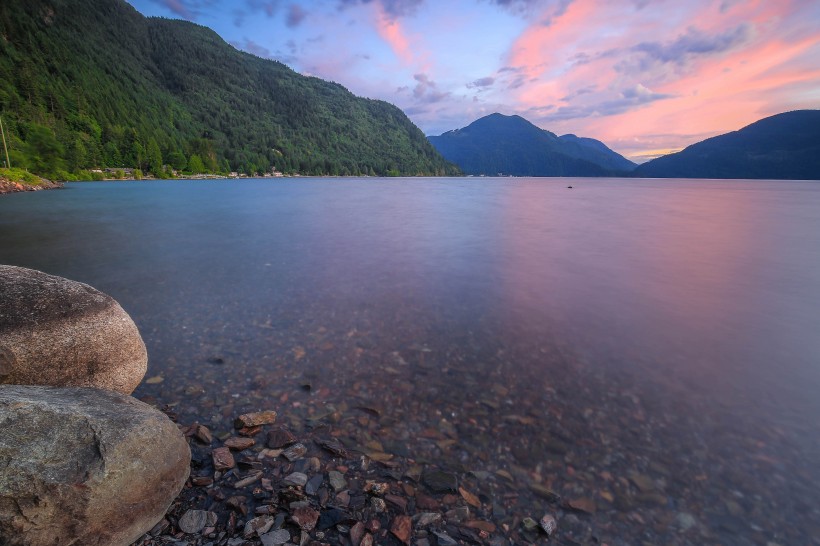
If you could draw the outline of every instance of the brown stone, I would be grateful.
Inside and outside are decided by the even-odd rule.
[[[269,448],[276,449],[288,446],[296,442],[297,438],[287,429],[281,427],[269,432],[267,436],[267,445]]]
[[[225,440],[224,445],[229,448],[238,451],[242,451],[251,447],[256,444],[254,438],[240,437],[232,437]]]
[[[263,411],[261,412],[250,413],[241,415],[235,420],[235,428],[239,429],[244,428],[251,428],[274,423],[278,414],[274,411]]]
[[[315,527],[319,517],[319,512],[309,507],[301,507],[293,511],[291,517],[296,524],[304,531],[311,531]]]
[[[488,533],[492,533],[496,531],[496,526],[492,523],[487,521],[479,520],[471,520],[464,523],[465,526],[469,528],[476,529],[484,531]]]
[[[85,284],[25,268],[0,265],[0,384],[94,387],[130,394],[142,380],[147,370],[147,351],[136,326],[130,317],[113,298]]]
[[[395,517],[391,523],[390,528],[390,532],[403,543],[409,545],[412,532],[412,520],[409,516],[401,515]]]
[[[196,424],[193,428],[193,434],[198,440],[207,445],[211,444],[213,440],[213,437],[209,429],[205,426],[200,424]]]
[[[236,465],[234,458],[228,447],[221,447],[213,450],[212,455],[214,466],[216,470],[227,470],[235,467]]]

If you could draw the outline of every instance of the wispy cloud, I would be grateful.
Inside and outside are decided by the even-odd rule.
[[[416,101],[426,103],[436,103],[448,97],[451,93],[439,91],[435,82],[430,79],[427,74],[419,73],[412,76],[417,83],[413,89],[412,94]]]
[[[473,82],[467,84],[467,88],[484,88],[491,87],[495,82],[495,77],[484,77],[473,81]]]

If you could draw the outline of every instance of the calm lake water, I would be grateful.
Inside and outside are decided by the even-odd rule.
[[[65,190],[0,196],[0,263],[30,267],[85,282],[115,297],[139,325],[149,351],[149,376],[159,383],[141,385],[134,395],[174,409],[181,423],[203,422],[218,434],[230,431],[232,418],[243,410],[276,409],[295,429],[329,415],[346,444],[373,451],[376,439],[386,453],[473,473],[498,525],[557,510],[544,500],[542,487],[557,492],[565,501],[558,523],[576,543],[641,544],[820,544],[820,182],[579,179],[270,179],[266,180],[75,183]],[[570,516],[566,501],[582,508]]]

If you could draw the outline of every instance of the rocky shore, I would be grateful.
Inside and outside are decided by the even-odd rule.
[[[178,427],[159,411],[129,395],[143,379],[148,361],[145,346],[132,320],[113,299],[87,285],[25,268],[0,265],[0,544],[7,546],[52,546],[56,544],[80,544],[92,546],[128,545],[159,522],[189,476],[190,450]]]
[[[19,181],[15,181],[0,175],[0,194],[28,191],[35,191],[47,189],[55,189],[64,187],[62,183],[51,181],[46,179],[40,178],[38,183],[32,184]]]

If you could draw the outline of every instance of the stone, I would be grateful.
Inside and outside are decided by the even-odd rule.
[[[215,469],[219,471],[222,470],[227,470],[235,467],[236,465],[235,460],[228,447],[221,447],[213,450],[212,453],[212,457]]]
[[[416,528],[422,528],[427,527],[431,525],[440,523],[442,519],[441,514],[433,512],[423,512],[416,515]]]
[[[243,536],[246,539],[250,539],[255,536],[260,536],[268,532],[275,524],[275,518],[270,515],[265,515],[257,517],[251,519],[244,525]]]
[[[287,485],[300,486],[304,486],[307,482],[307,477],[304,473],[298,472],[293,472],[284,478],[283,482]]]
[[[693,527],[697,524],[696,520],[692,514],[684,512],[679,512],[676,517],[676,522],[678,527],[683,531],[687,531]]]
[[[263,535],[260,537],[263,546],[275,546],[285,544],[290,541],[291,537],[289,532],[283,529],[279,529]]]
[[[292,462],[299,459],[304,456],[307,452],[307,447],[300,443],[298,443],[291,446],[285,450],[282,454],[287,460]]]
[[[292,520],[304,531],[309,531],[313,530],[317,523],[319,516],[319,512],[307,506],[305,507],[301,507],[294,510],[291,515]]]
[[[365,531],[365,527],[362,522],[358,522],[352,526],[350,530],[350,539],[353,546],[359,546],[364,535]]]
[[[267,436],[267,447],[274,449],[283,448],[297,442],[297,439],[288,429],[281,427],[269,432]]]
[[[437,538],[439,546],[458,546],[458,542],[446,533],[442,532],[434,531],[433,533]]]
[[[186,511],[178,521],[178,526],[181,531],[188,534],[196,534],[203,530],[208,523],[210,519],[216,520],[214,513],[201,510],[196,510],[192,509]],[[213,513],[213,518],[208,516]]]
[[[336,493],[343,490],[347,488],[347,483],[342,473],[335,471],[329,471],[328,474],[328,480],[331,486]]]
[[[274,411],[264,411],[260,412],[251,413],[240,415],[235,421],[234,426],[238,429],[255,427],[274,423],[278,414]]]
[[[324,480],[323,476],[321,474],[317,474],[308,481],[305,486],[305,493],[309,495],[316,495]]]
[[[240,437],[232,437],[224,440],[224,446],[237,451],[242,451],[251,447],[256,444],[254,438]]]
[[[62,387],[95,387],[130,395],[142,380],[147,370],[147,354],[145,345],[132,319],[113,298],[85,284],[21,267],[0,265],[0,384],[33,385],[46,385]]]
[[[390,532],[403,543],[409,545],[412,532],[412,521],[410,516],[400,515],[394,518],[390,526]]]
[[[61,544],[80,544],[92,546],[131,544],[161,521],[188,478],[191,456],[187,442],[176,425],[162,413],[131,397],[115,392],[91,388],[0,385],[0,544],[7,546],[33,546]]]
[[[458,483],[457,476],[454,474],[442,471],[431,471],[425,473],[422,478],[425,485],[426,485],[434,492],[438,493],[457,492],[458,488]]]
[[[549,514],[545,514],[540,520],[539,524],[541,528],[547,535],[547,536],[551,536],[557,527],[557,523],[554,517]]]

